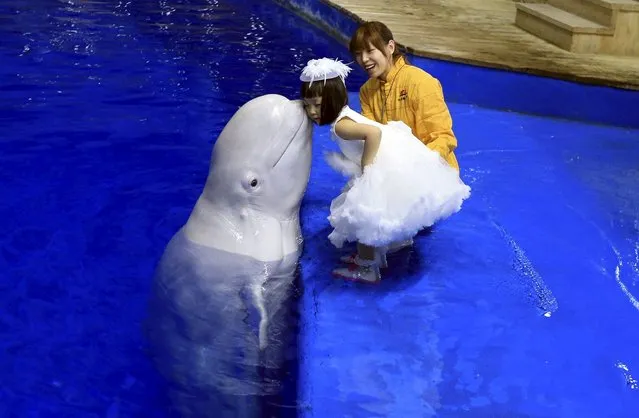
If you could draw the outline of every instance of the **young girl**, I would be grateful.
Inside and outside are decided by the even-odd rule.
[[[381,279],[380,268],[386,265],[385,252],[393,242],[411,239],[418,231],[460,210],[462,202],[470,195],[470,188],[461,181],[457,171],[446,163],[438,153],[424,146],[412,133],[410,128],[402,122],[390,122],[386,125],[374,122],[349,108],[345,79],[351,69],[340,61],[324,58],[310,61],[301,73],[301,94],[308,115],[317,125],[331,124],[331,133],[342,151],[328,155],[328,162],[335,169],[351,177],[341,194],[332,201],[328,219],[334,229],[329,236],[330,241],[340,249],[346,241],[355,241],[359,245],[355,266],[335,269],[334,274],[347,279],[375,283]]]

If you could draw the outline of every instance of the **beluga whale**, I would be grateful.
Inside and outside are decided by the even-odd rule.
[[[168,242],[154,274],[145,327],[151,358],[167,382],[168,397],[172,410],[182,417],[250,418],[265,416],[265,399],[278,394],[282,389],[281,369],[291,342],[291,300],[295,292],[295,276],[303,242],[300,221],[300,206],[309,181],[312,145],[312,123],[305,113],[302,102],[274,94],[268,94],[249,100],[231,117],[214,143],[208,174],[204,187],[187,221]]]

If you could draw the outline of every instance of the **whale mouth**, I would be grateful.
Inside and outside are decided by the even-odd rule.
[[[309,118],[304,115],[300,124],[296,129],[294,133],[291,136],[288,142],[277,159],[276,160],[271,168],[275,168],[281,160],[288,150],[299,133],[302,129],[307,127],[309,122]]]

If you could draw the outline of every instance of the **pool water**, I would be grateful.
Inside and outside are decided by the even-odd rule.
[[[212,142],[236,109],[250,98],[271,92],[296,97],[299,70],[308,59],[326,55],[350,61],[347,51],[332,39],[272,2],[254,0],[112,1],[4,0],[0,5],[0,230],[0,401],[0,417],[166,417],[167,406],[162,385],[147,357],[140,329],[154,268],[168,240],[186,220],[206,178]],[[639,194],[639,132],[486,110],[467,105],[451,104],[464,180],[473,187],[473,195],[460,213],[418,237],[413,249],[395,254],[380,286],[351,286],[330,277],[339,253],[328,242],[327,209],[344,180],[323,163],[322,151],[333,147],[323,126],[316,131],[313,172],[302,211],[306,244],[302,264],[303,295],[298,412],[300,416],[406,417],[410,416],[475,417],[634,417],[639,409],[639,332]],[[354,92],[365,80],[364,74],[357,68],[347,82]]]
[[[334,41],[278,6],[260,1],[154,1],[32,1],[9,0],[0,2],[0,193],[2,204],[0,208],[0,368],[0,417],[162,416],[165,405],[161,389],[145,354],[140,328],[154,268],[167,242],[187,218],[206,178],[213,140],[238,107],[253,96],[274,92],[293,97],[299,92],[297,71],[311,58],[328,54],[349,58]]]

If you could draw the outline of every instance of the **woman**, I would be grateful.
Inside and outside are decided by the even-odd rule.
[[[368,74],[370,78],[360,89],[360,99],[363,115],[379,123],[386,124],[390,121],[403,121],[424,144],[439,153],[450,165],[459,171],[459,166],[454,153],[457,146],[457,140],[453,132],[451,115],[446,104],[440,82],[435,78],[421,69],[409,64],[396,46],[393,36],[389,28],[381,22],[373,21],[361,24],[350,41],[349,50],[357,62]]]

